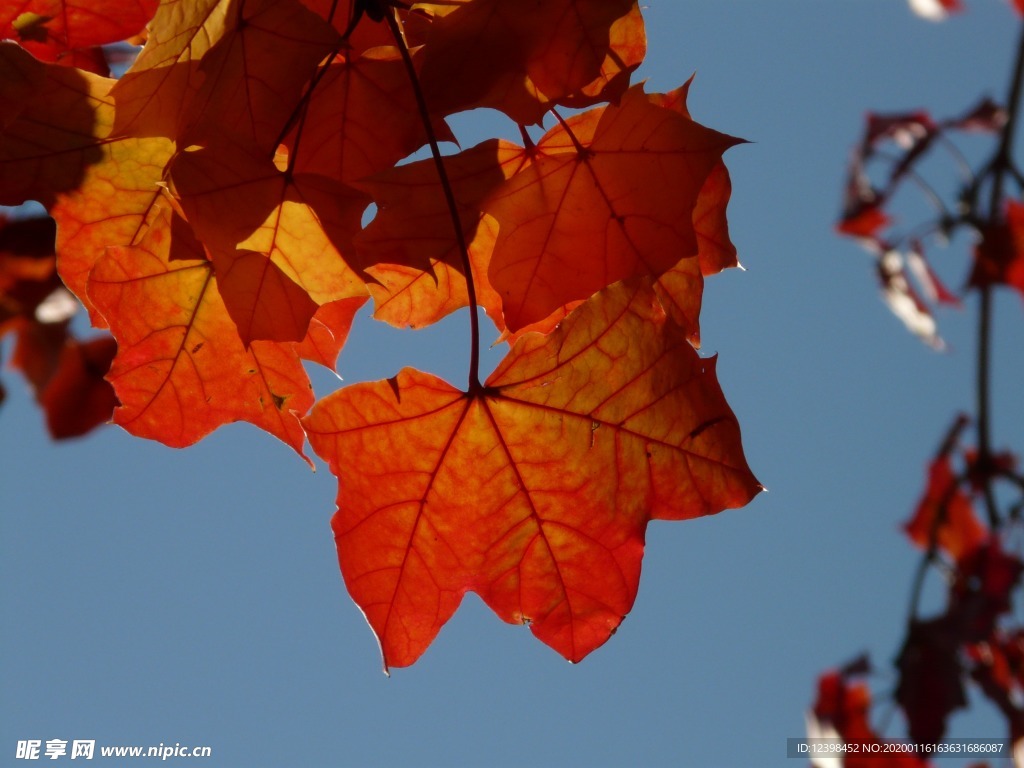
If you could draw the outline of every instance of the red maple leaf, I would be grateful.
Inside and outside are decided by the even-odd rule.
[[[455,610],[466,591],[476,591],[505,621],[529,624],[534,634],[574,662],[605,642],[631,608],[636,592],[646,524],[651,518],[686,519],[745,504],[760,488],[741,454],[738,426],[715,381],[713,360],[699,360],[681,329],[666,318],[649,287],[619,284],[583,304],[552,335],[523,337],[479,391],[461,392],[433,376],[407,369],[391,380],[348,387],[321,401],[304,421],[313,447],[339,477],[338,512],[333,520],[340,562],[349,590],[380,639],[385,666],[405,666],[415,661]]]
[[[0,215],[0,338],[10,334],[16,341],[10,364],[25,375],[46,415],[48,431],[55,438],[77,437],[108,421],[117,402],[111,387],[104,379],[114,353],[115,343],[107,334],[82,342],[69,330],[69,321],[80,307],[68,292],[57,274],[54,251],[55,229],[53,220],[45,216],[10,220]]]

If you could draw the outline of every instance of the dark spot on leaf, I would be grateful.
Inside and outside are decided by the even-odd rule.
[[[387,379],[385,379],[395,395],[396,401],[401,402],[401,398],[400,391],[396,375]]]
[[[702,423],[689,433],[689,439],[694,439],[704,431],[709,428],[725,420],[724,417],[720,416]]]

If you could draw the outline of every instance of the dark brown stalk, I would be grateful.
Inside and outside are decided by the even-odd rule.
[[[983,493],[989,524],[993,530],[997,530],[1001,522],[996,502],[990,469],[992,464],[990,389],[992,328],[992,288],[988,283],[978,287],[980,292],[977,353],[977,376],[976,380],[978,447],[980,465],[984,479]],[[1024,82],[1024,24],[1022,26],[1007,103],[1007,121],[1002,130],[1000,143],[991,164],[992,180],[987,225],[993,227],[1001,220],[1004,197],[1004,184],[1012,163],[1012,146],[1020,111],[1022,82]]]
[[[479,380],[480,339],[479,316],[476,291],[467,244],[453,190],[444,163],[428,109],[409,50],[395,13],[386,13],[385,19],[402,57],[415,96],[420,117],[427,135],[431,152],[452,222],[466,282],[470,312],[471,338],[471,347],[468,388],[470,394],[479,393],[483,388]]]

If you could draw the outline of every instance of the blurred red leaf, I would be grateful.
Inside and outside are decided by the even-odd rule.
[[[989,227],[982,231],[980,241],[975,249],[975,258],[969,284],[977,286],[1006,285],[1016,289],[1024,296],[1024,204],[1011,199],[1006,206],[1005,221]]]
[[[955,579],[951,587],[952,610],[959,610],[965,617],[964,636],[966,642],[976,642],[990,637],[994,632],[998,618],[1012,610],[1012,592],[1019,582],[1024,565],[1018,557],[1003,550],[998,538],[992,536],[985,543],[968,554],[959,562]]]
[[[71,339],[62,348],[56,369],[40,395],[40,403],[46,412],[48,429],[55,439],[80,436],[111,419],[112,412],[118,404],[113,388],[104,378],[116,351],[116,344],[110,336],[101,336],[85,342]]]
[[[963,10],[963,6],[960,0],[909,0],[912,10],[919,15],[933,21],[939,21],[944,19],[951,13],[959,12]]]
[[[949,714],[967,705],[963,682],[963,670],[960,663],[959,656],[963,635],[958,617],[953,613],[925,621],[912,621],[906,638],[895,663],[899,674],[899,680],[894,697],[907,717],[909,738],[912,743],[923,745],[936,745],[943,739]]]
[[[940,455],[929,466],[927,487],[911,519],[904,527],[912,542],[922,549],[928,549],[933,543],[956,562],[972,554],[987,539],[987,529],[976,516],[970,498],[960,490],[948,456]]]
[[[879,737],[870,723],[871,694],[867,684],[861,680],[853,679],[867,671],[861,667],[828,672],[819,677],[816,699],[808,720],[808,736],[813,739],[838,737],[842,742],[856,746],[842,754],[842,768],[924,768],[928,763],[911,753],[898,750],[884,751],[885,740]],[[879,751],[869,751],[876,746]]]

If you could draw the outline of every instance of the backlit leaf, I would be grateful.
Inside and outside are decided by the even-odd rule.
[[[375,317],[397,326],[422,327],[468,304],[468,295],[455,231],[434,160],[424,160],[396,167],[357,184],[372,195],[378,207],[376,218],[355,239],[356,248],[368,274],[375,279],[368,287],[375,300]],[[489,140],[465,151],[444,158],[446,173],[452,186],[463,236],[470,245],[476,266],[474,276],[478,300],[498,322],[501,318],[500,301],[487,280],[487,269],[496,234],[496,225],[480,228],[480,203],[492,190],[530,162],[524,148],[501,140]]]
[[[285,141],[294,157],[292,165],[295,171],[322,174],[350,183],[387,169],[427,142],[427,133],[420,119],[408,74],[396,49],[378,48],[364,53],[335,58],[316,85],[308,105]],[[434,133],[441,139],[454,139],[442,120],[434,120]]]
[[[528,623],[536,636],[575,662],[606,641],[632,606],[636,593],[646,525],[651,518],[686,519],[742,505],[760,490],[741,453],[738,426],[717,385],[713,360],[699,360],[683,332],[665,317],[649,287],[619,284],[591,299],[550,335],[522,337],[483,388],[465,394],[433,376],[407,369],[391,380],[348,387],[321,401],[305,421],[312,445],[339,477],[338,512],[333,520],[342,571],[350,591],[380,640],[386,666],[409,665],[421,654],[470,589],[476,592],[507,622]]]
[[[452,3],[417,3],[422,8],[447,11],[434,21],[426,42],[422,81],[429,109],[439,116],[479,106],[498,108],[520,124],[536,124],[551,105],[571,101],[573,106],[586,106],[602,99],[599,95],[587,98],[588,93],[601,92],[612,79],[623,89],[626,83],[618,73],[628,74],[643,57],[644,43],[635,0],[524,0],[513,4],[499,0],[475,0],[444,9]],[[457,80],[459,88],[450,87]]]
[[[236,258],[252,258],[236,254],[259,253],[275,265],[269,269],[281,287],[298,302],[291,316],[309,315],[309,305],[295,291],[302,290],[316,305],[367,294],[363,279],[347,261],[345,254],[352,252],[350,241],[359,228],[359,216],[367,201],[362,195],[331,178],[313,174],[293,174],[280,171],[268,157],[255,156],[250,150],[225,143],[180,154],[171,169],[173,187],[188,221],[209,250],[215,254],[214,265],[219,273],[229,269]],[[223,297],[233,304],[237,295],[243,300],[231,314],[251,312],[249,295],[232,292]],[[263,312],[291,311],[270,305]],[[298,303],[307,305],[299,311]]]
[[[114,112],[109,92],[114,81],[67,68],[37,62],[15,46],[0,43],[0,83],[10,73],[18,80],[36,83],[15,120],[5,127],[0,144],[0,204],[16,205],[28,199],[44,203],[58,223],[57,242],[58,264],[64,282],[88,308],[94,325],[101,328],[104,320],[94,312],[86,290],[87,276],[106,246],[132,244],[161,193],[159,186],[174,146],[168,139],[111,138]]]
[[[304,435],[298,419],[313,403],[313,394],[293,344],[255,341],[245,347],[221,297],[211,264],[204,260],[169,257],[174,247],[196,248],[194,243],[181,243],[171,236],[170,211],[164,208],[136,247],[110,247],[91,273],[89,295],[107,319],[120,348],[108,376],[122,405],[115,412],[113,420],[133,434],[157,440],[176,448],[192,444],[222,424],[246,420],[277,436],[302,455]]]
[[[556,127],[542,139],[530,164],[495,190],[481,208],[498,221],[499,231],[488,275],[502,299],[505,323],[513,331],[542,319],[569,302],[585,298],[609,283],[633,276],[663,274],[685,257],[697,256],[698,245],[692,219],[699,192],[724,151],[738,141],[699,125],[675,110],[652,104],[640,88],[633,88],[619,105],[590,110],[569,120],[566,128]],[[577,152],[573,138],[584,148]]]

